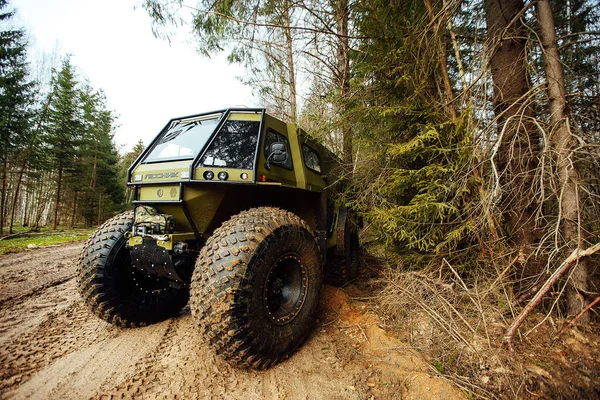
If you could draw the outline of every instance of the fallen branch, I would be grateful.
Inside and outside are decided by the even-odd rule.
[[[0,237],[0,241],[5,240],[7,240],[15,238],[22,236],[26,234],[26,232],[18,232],[20,233],[11,234],[5,235],[7,236]]]
[[[578,315],[571,320],[566,326],[562,328],[556,336],[557,338],[561,335],[567,330],[571,328],[583,315],[595,305],[600,302],[600,296],[597,298],[578,313]]]
[[[515,319],[511,325],[507,330],[503,338],[504,343],[510,351],[514,351],[513,338],[517,330],[522,324],[531,312],[541,301],[546,294],[561,276],[570,269],[572,265],[582,258],[589,256],[600,250],[600,243],[595,244],[595,245],[584,250],[576,249],[563,261],[559,267],[542,286],[538,292]]]

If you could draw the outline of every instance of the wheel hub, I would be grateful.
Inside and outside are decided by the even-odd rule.
[[[308,279],[306,267],[301,262],[300,258],[295,254],[286,254],[277,260],[270,269],[265,282],[263,295],[265,311],[272,322],[277,325],[285,325],[295,318],[301,310],[305,300],[308,286]]]

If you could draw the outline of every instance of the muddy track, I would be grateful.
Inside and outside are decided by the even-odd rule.
[[[289,359],[266,371],[251,371],[235,369],[223,362],[199,336],[199,331],[186,307],[178,317],[151,326],[134,329],[121,329],[99,320],[81,304],[76,288],[75,270],[82,242],[58,247],[39,249],[0,257],[0,398],[80,399],[138,398],[193,399],[269,399],[273,398],[314,399],[463,398],[462,393],[447,382],[433,375],[429,366],[421,357],[391,337],[379,327],[377,317],[364,311],[361,304],[351,302],[345,292],[325,286],[321,300],[321,309],[316,329],[304,346]]]

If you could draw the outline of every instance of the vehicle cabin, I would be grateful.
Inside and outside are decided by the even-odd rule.
[[[285,123],[267,114],[265,109],[243,109],[224,110],[172,119],[133,164],[128,173],[128,184],[134,186],[134,203],[150,205],[163,214],[173,215],[174,230],[163,234],[179,234],[172,240],[183,240],[201,237],[205,238],[225,220],[243,210],[259,206],[272,206],[285,209],[298,215],[314,230],[325,229],[325,197],[321,195],[328,190],[328,175],[335,156],[321,145],[317,143],[295,124]]]

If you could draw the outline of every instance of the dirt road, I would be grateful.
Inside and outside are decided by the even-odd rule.
[[[246,371],[234,369],[213,354],[208,345],[203,344],[187,307],[179,317],[148,327],[133,329],[121,329],[99,320],[81,304],[76,288],[76,262],[83,243],[74,243],[57,247],[36,249],[0,257],[0,398],[75,399],[135,398],[196,399],[371,399],[464,398],[462,392],[440,378],[433,376],[431,369],[418,354],[380,329],[376,316],[365,311],[365,305],[349,299],[346,291],[325,287],[321,300],[322,306],[315,330],[305,345],[288,360],[266,371]]]

